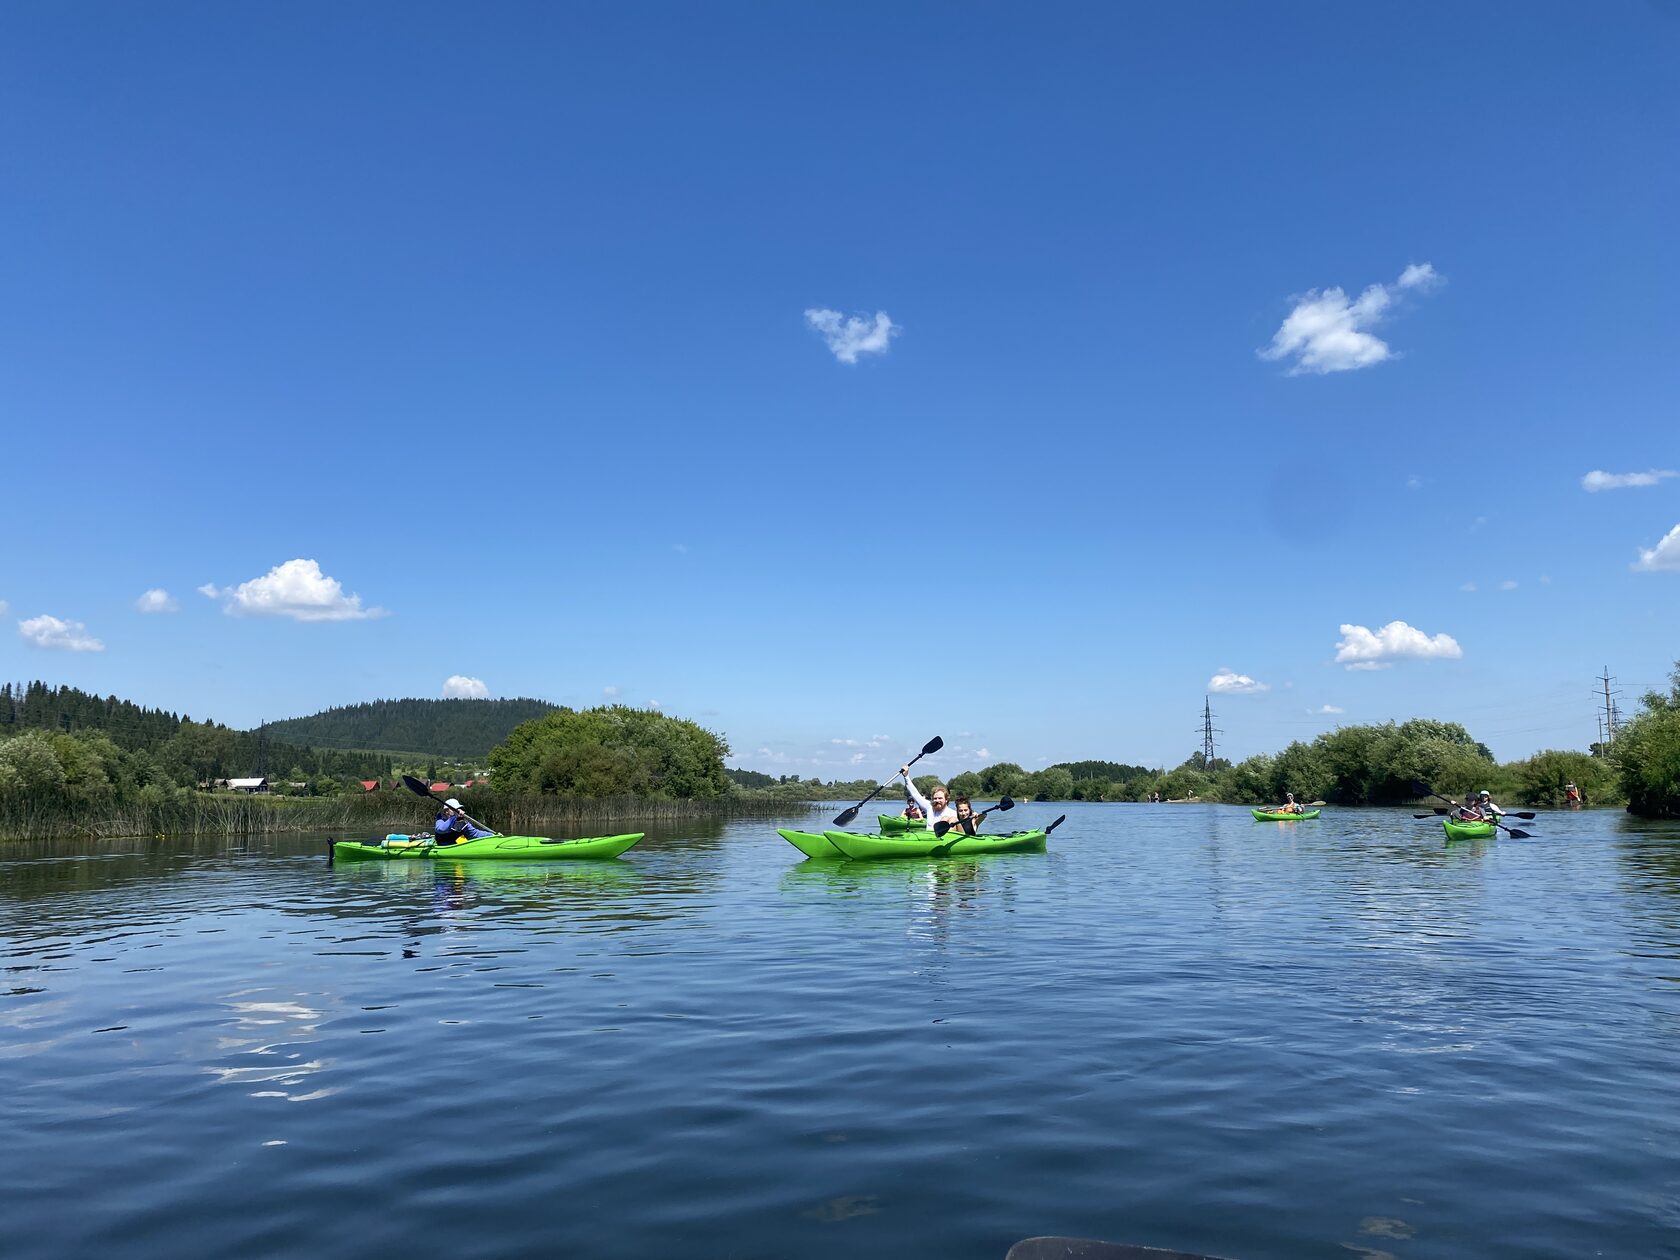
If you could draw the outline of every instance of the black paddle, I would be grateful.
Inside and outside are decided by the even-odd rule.
[[[1429,785],[1421,781],[1414,780],[1412,784],[1414,791],[1421,795],[1430,796],[1443,800],[1456,807],[1458,803],[1451,798],[1435,792]],[[1487,821],[1517,839],[1533,838],[1531,834],[1523,830],[1509,827],[1494,818],[1482,820]]]
[[[970,816],[976,827],[982,819],[992,812],[1002,812],[1013,808],[1015,803],[1008,795],[1003,795],[998,805]],[[953,828],[961,830],[962,826],[961,822],[940,821],[933,824],[933,830],[936,837],[942,838]],[[970,833],[963,831],[965,835]]]
[[[879,786],[856,805],[845,810],[833,820],[833,827],[844,828],[854,821],[862,807],[886,789],[898,776],[896,776]],[[943,739],[937,736],[923,746],[922,750],[906,764],[913,765],[923,757],[939,751],[943,746]]]
[[[428,786],[412,776],[406,775],[401,777],[405,786],[418,795],[431,801],[438,809],[440,817],[444,806],[430,790]],[[461,817],[481,829],[494,834],[499,834],[493,829],[462,811]]]
[[[1067,815],[1063,814],[1048,826],[1044,829],[1047,836],[1066,820]]]

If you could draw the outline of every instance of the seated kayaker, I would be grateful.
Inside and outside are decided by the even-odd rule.
[[[914,800],[908,800],[906,804],[901,816],[908,820],[922,820],[925,816],[923,810],[918,806]]]
[[[1286,799],[1284,804],[1273,812],[1301,813],[1305,812],[1304,807],[1296,801],[1292,793],[1286,793]]]
[[[1476,802],[1477,807],[1485,820],[1493,821],[1504,816],[1505,812],[1493,802],[1488,791],[1482,790],[1479,794],[1479,798]]]
[[[1581,801],[1581,794],[1575,783],[1568,783],[1566,786],[1565,797],[1567,803],[1571,805],[1579,804]]]
[[[913,802],[927,819],[930,827],[939,822],[955,824],[958,820],[956,811],[949,803],[949,793],[945,785],[936,783],[927,797],[923,797],[910,776],[908,765],[901,767],[900,774],[904,777],[907,791],[913,798]]]
[[[957,816],[957,826],[966,835],[976,835],[979,824],[986,816],[984,812],[976,814],[968,797],[963,794],[954,798],[953,806]]]
[[[1466,822],[1477,822],[1484,821],[1484,815],[1471,801],[1457,806],[1452,815],[1455,820]]]
[[[466,817],[458,800],[451,798],[445,802],[445,806],[434,824],[434,840],[440,846],[455,844],[463,840],[472,839],[493,835],[492,831],[479,827]]]

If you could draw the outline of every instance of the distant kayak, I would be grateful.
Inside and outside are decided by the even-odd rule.
[[[1496,834],[1498,829],[1494,823],[1483,821],[1462,821],[1443,817],[1442,822],[1448,840],[1480,839],[1491,838]]]
[[[879,830],[884,833],[891,833],[904,832],[908,830],[926,830],[928,825],[926,819],[909,819],[899,815],[878,815]]]
[[[1038,851],[1044,851],[1046,844],[1046,833],[1038,829],[1007,834],[967,836],[958,831],[939,837],[930,834],[893,836],[831,831],[824,833],[826,840],[845,857],[852,860],[875,860],[899,858],[921,858]]]
[[[1255,819],[1261,821],[1292,821],[1319,818],[1320,810],[1314,809],[1301,812],[1283,811],[1273,811],[1254,808],[1251,811]]]
[[[333,841],[330,855],[336,860],[448,858],[452,860],[514,860],[609,859],[618,857],[642,839],[645,833],[627,833],[613,836],[567,839],[521,836],[487,836],[444,845],[425,838],[388,837],[382,841]]]

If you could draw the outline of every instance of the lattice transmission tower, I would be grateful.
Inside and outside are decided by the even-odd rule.
[[[1204,758],[1204,767],[1211,770],[1215,757],[1215,735],[1225,733],[1213,725],[1214,716],[1211,711],[1211,698],[1205,696],[1202,723],[1199,729],[1203,739],[1202,750]]]

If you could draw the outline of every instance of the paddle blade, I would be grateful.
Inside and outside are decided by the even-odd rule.
[[[1045,833],[1047,836],[1065,821],[1067,816],[1065,814],[1060,816],[1045,829]]]
[[[922,756],[934,754],[942,749],[943,745],[943,741],[941,737],[936,736],[924,745],[921,751]]]
[[[1532,838],[1532,834],[1520,829],[1510,828],[1506,828],[1507,833],[1513,838],[1518,839],[1525,839]]]
[[[860,810],[860,806],[849,807],[833,819],[833,826],[837,828],[844,828],[856,819]]]
[[[1006,811],[1012,809],[1016,803],[1009,796],[1005,795],[1001,799],[997,806],[993,807],[999,811]]]
[[[403,775],[402,781],[406,787],[420,796],[430,798],[431,796],[429,785],[424,784],[414,777],[409,775]]]
[[[1418,780],[1413,780],[1411,784],[1414,793],[1423,796],[1433,796],[1437,795],[1429,785]]]
[[[1429,819],[1433,819],[1436,815],[1433,813],[1428,813],[1424,814],[1414,814],[1413,817],[1420,820]],[[1444,813],[1446,811],[1440,811]]]
[[[936,837],[943,838],[951,829],[953,825],[949,822],[945,821],[938,821],[933,826],[933,830]]]
[[[1536,812],[1524,811],[1512,812],[1511,816],[1530,821],[1534,820],[1537,816]]]

